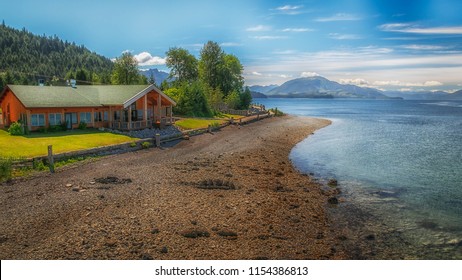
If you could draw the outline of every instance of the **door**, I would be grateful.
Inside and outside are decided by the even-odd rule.
[[[65,113],[65,120],[67,124],[67,128],[70,129],[72,128],[72,124],[73,122],[72,115],[74,114],[70,113]]]

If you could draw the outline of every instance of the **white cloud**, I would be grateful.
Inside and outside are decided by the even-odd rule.
[[[220,44],[220,46],[225,47],[231,47],[242,46],[243,44],[235,42],[224,42]]]
[[[295,10],[299,9],[303,7],[302,5],[294,6],[296,5],[284,5],[286,6],[277,7],[276,10],[285,11]]]
[[[310,32],[314,31],[314,29],[306,28],[287,28],[280,30],[283,32]]]
[[[334,15],[329,17],[324,17],[315,19],[315,21],[319,22],[323,22],[342,21],[354,21],[361,20],[362,18],[358,16],[352,14],[342,13],[338,13]]]
[[[302,72],[300,75],[300,77],[313,77],[322,76],[318,74],[319,73],[313,72]]]
[[[408,33],[423,34],[431,35],[432,34],[455,35],[462,35],[462,26],[457,26],[435,27],[429,27],[425,28],[405,23],[392,23],[390,24],[384,24],[379,26],[379,29],[383,31],[392,32]]]
[[[256,26],[247,28],[246,31],[253,32],[270,31],[272,27],[263,25],[258,25]]]
[[[288,15],[296,15],[302,13],[301,9],[303,8],[303,5],[285,5],[283,6],[278,7],[274,10],[276,10],[280,13]]]
[[[334,33],[330,33],[329,36],[330,38],[338,40],[354,40],[361,39],[362,37],[358,35],[352,34],[344,34]]]
[[[436,81],[426,81],[424,84],[425,87],[440,86],[444,85],[440,82]]]
[[[255,71],[250,73],[253,75],[258,76],[262,76],[262,73],[260,73]]]
[[[265,35],[261,36],[251,36],[250,38],[258,40],[271,40],[284,39],[288,37],[284,36],[276,36],[268,35]]]
[[[374,87],[375,86],[393,86],[412,87],[428,87],[441,86],[444,84],[443,83],[436,81],[426,81],[422,83],[403,82],[398,80],[392,80],[390,81],[377,81],[373,82]]]
[[[434,45],[421,45],[414,44],[410,45],[402,45],[401,47],[405,49],[416,50],[430,51],[435,50],[441,50],[446,49],[449,47]]]
[[[134,57],[137,61],[140,67],[141,66],[148,66],[159,65],[163,65],[166,63],[166,59],[158,56],[152,56],[150,53],[146,52],[141,52],[140,54],[134,55]]]
[[[368,86],[370,85],[368,81],[364,79],[358,78],[354,79],[340,79],[339,82],[341,84],[348,84],[360,86]]]

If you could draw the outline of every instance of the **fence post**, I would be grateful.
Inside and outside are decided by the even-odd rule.
[[[54,173],[55,172],[54,167],[54,161],[52,149],[52,145],[48,145],[48,159],[49,169],[51,173]]]
[[[211,125],[208,125],[207,132],[210,133],[212,132],[211,127]]]
[[[161,143],[160,142],[160,134],[158,133],[155,134],[155,139],[156,147],[160,147]]]

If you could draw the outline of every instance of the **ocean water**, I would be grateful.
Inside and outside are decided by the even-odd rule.
[[[397,259],[405,258],[418,259],[462,259],[462,101],[371,100],[331,99],[257,99],[256,102],[264,104],[267,108],[276,107],[284,112],[297,115],[326,118],[333,121],[332,125],[320,130],[294,147],[290,156],[293,163],[301,172],[314,174],[324,184],[330,178],[336,178],[342,191],[341,202],[331,210],[340,227],[345,227],[344,246],[354,252],[353,257],[362,258]]]

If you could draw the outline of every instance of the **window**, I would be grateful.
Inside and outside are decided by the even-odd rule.
[[[97,122],[101,122],[102,120],[102,112],[94,112],[94,121]]]
[[[91,117],[91,112],[81,112],[80,115],[80,122],[82,122],[87,123],[87,124],[92,122]]]
[[[73,124],[77,124],[78,123],[77,120],[77,113],[71,113],[72,123]]]
[[[103,114],[104,112],[103,119],[104,121],[108,121],[109,120],[108,117],[109,113],[108,115],[108,111],[104,111]]]
[[[114,111],[114,121],[120,121],[120,116],[121,118],[120,113],[119,111]]]
[[[34,126],[45,126],[45,115],[43,114],[32,114],[31,117],[31,125]]]
[[[61,123],[61,113],[49,113],[48,115],[49,119],[49,123],[50,127],[52,125],[60,125]]]
[[[144,110],[137,110],[137,114],[139,114],[137,116],[139,120],[143,120],[143,118]]]

